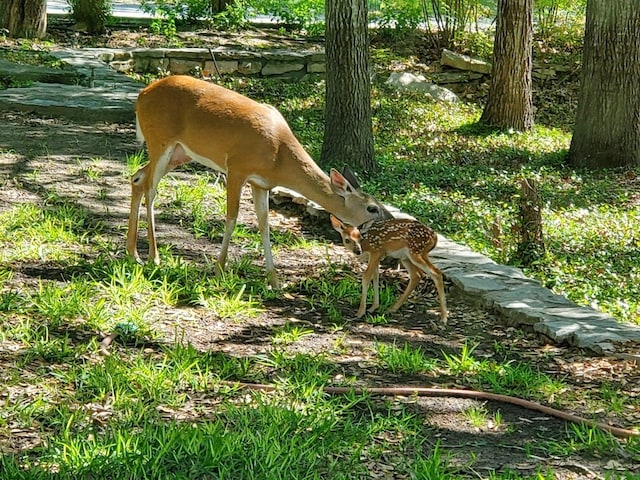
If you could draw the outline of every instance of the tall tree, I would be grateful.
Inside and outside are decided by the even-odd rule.
[[[522,131],[530,129],[533,125],[532,79],[533,5],[533,0],[498,0],[496,29],[491,82],[485,107],[480,122],[506,129],[511,128]]]
[[[569,154],[569,161],[573,166],[596,168],[627,166],[640,166],[640,9],[636,0],[589,0],[587,4],[581,84],[577,114]]]
[[[371,88],[369,72],[369,44],[367,14],[367,0],[325,0],[326,28],[326,97],[324,137],[321,156],[323,161],[336,160],[357,166],[361,169],[368,172],[374,171],[377,167],[374,156],[371,110]]]
[[[43,38],[46,34],[47,23],[46,6],[46,0],[2,0],[2,5],[0,5],[0,27],[5,28],[9,31],[9,36],[17,38]]]

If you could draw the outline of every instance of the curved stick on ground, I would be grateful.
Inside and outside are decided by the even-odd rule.
[[[337,395],[343,395],[348,393],[381,395],[386,396],[410,396],[467,398],[479,400],[486,400],[512,404],[531,410],[540,412],[567,421],[601,429],[621,438],[640,437],[640,432],[622,428],[584,418],[530,401],[516,397],[505,395],[473,390],[403,386],[393,387],[375,387],[367,388],[335,387],[327,386],[322,388],[326,394]],[[265,384],[258,384],[226,381],[221,383],[259,391],[274,391],[276,386]]]

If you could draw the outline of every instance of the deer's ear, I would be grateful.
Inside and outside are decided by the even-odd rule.
[[[342,174],[335,169],[332,168],[330,172],[331,186],[333,192],[340,196],[344,197],[354,192],[355,188],[351,184]]]
[[[356,175],[351,168],[347,165],[345,165],[343,169],[342,174],[347,181],[351,183],[352,187],[356,189],[360,189],[360,186],[357,178]]]
[[[344,226],[342,222],[337,218],[333,215],[330,215],[330,219],[332,226],[336,231],[341,232],[344,228]]]

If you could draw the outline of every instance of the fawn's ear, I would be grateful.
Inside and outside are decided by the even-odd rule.
[[[333,228],[337,231],[341,233],[344,229],[344,224],[337,218],[333,215],[330,215],[330,220]]]
[[[330,172],[331,187],[333,192],[340,196],[345,197],[355,192],[356,190],[346,178],[337,170],[332,168]]]

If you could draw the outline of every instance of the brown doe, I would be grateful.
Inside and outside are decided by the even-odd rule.
[[[224,269],[229,245],[238,216],[242,189],[245,183],[250,183],[265,257],[265,267],[268,280],[274,287],[278,286],[271,249],[268,220],[269,190],[276,186],[286,187],[297,192],[331,212],[356,225],[374,220],[391,217],[384,206],[349,182],[342,174],[332,169],[329,176],[320,169],[293,134],[285,119],[274,107],[254,101],[238,93],[205,81],[186,76],[171,76],[149,84],[139,95],[136,106],[137,137],[147,144],[149,162],[131,177],[132,194],[126,246],[128,254],[140,261],[137,249],[139,212],[143,196],[146,202],[148,230],[149,258],[158,264],[160,260],[155,237],[154,201],[158,184],[163,176],[181,165],[194,161],[226,174],[227,197],[225,230],[218,259],[218,269]]]
[[[447,307],[442,273],[429,259],[428,254],[436,246],[438,237],[434,230],[415,220],[407,219],[390,219],[373,222],[364,235],[359,229],[344,223],[331,214],[331,222],[334,229],[341,235],[344,246],[356,255],[360,255],[364,253],[368,255],[368,264],[362,278],[362,293],[360,306],[356,316],[361,317],[365,314],[368,289],[373,279],[374,295],[373,303],[368,312],[374,312],[379,307],[379,266],[381,261],[388,256],[399,260],[409,273],[410,280],[406,290],[389,311],[396,312],[413,291],[425,274],[429,275],[435,283],[439,298],[441,319],[444,325],[447,320]]]

